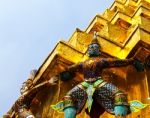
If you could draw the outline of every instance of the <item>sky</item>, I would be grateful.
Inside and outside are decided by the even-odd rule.
[[[15,101],[20,95],[20,89],[22,84],[28,77],[30,70],[34,69],[38,69],[48,55],[55,46],[58,41],[63,39],[63,40],[67,41],[77,27],[78,28],[84,31],[94,17],[98,13],[104,13],[105,9],[110,7],[114,0],[0,0],[0,117],[9,110]]]

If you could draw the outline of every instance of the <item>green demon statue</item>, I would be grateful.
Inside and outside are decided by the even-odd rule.
[[[87,54],[88,52],[89,57],[90,58],[84,61],[73,65],[67,68],[66,71],[62,72],[58,75],[59,77],[62,81],[66,81],[69,79],[73,78],[75,74],[73,73],[78,72],[79,72],[83,73],[84,77],[84,81],[79,84],[72,89],[63,97],[62,101],[61,101],[55,105],[52,105],[52,108],[56,110],[64,112],[64,114],[65,118],[75,118],[76,115],[80,113],[84,106],[87,105],[86,113],[92,118],[99,118],[101,114],[105,111],[116,116],[122,116],[124,117],[131,112],[130,104],[129,104],[127,100],[127,96],[124,92],[120,90],[114,85],[103,80],[102,76],[101,76],[103,69],[107,68],[116,67],[120,67],[129,65],[133,65],[138,71],[143,71],[144,69],[144,64],[143,64],[138,60],[132,58],[128,59],[120,60],[122,59],[106,58],[100,58],[101,53],[100,50],[100,46],[97,39],[97,35],[95,34],[93,39],[91,43],[88,47]],[[133,102],[132,105],[133,106],[137,104],[141,104],[140,102],[136,101]]]

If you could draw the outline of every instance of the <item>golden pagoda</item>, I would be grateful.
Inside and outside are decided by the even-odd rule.
[[[123,59],[128,58],[135,57],[140,60],[144,60],[146,56],[150,54],[150,0],[115,0],[111,7],[107,9],[103,14],[97,14],[90,23],[84,31],[77,28],[68,41],[62,41],[58,42],[56,46],[48,56],[40,67],[36,76],[34,80],[34,85],[37,85],[49,79],[60,72],[62,72],[68,66],[78,62],[84,61],[87,57],[86,53],[87,47],[90,43],[92,39],[94,31],[98,32],[98,41],[101,46],[102,56],[105,57],[111,57]],[[106,69],[103,73],[103,77],[108,81],[111,82],[121,89],[125,91],[128,95],[128,100],[138,100],[146,104],[150,104],[150,70],[147,69],[142,72],[137,72],[131,65],[126,67]],[[72,80],[66,82],[58,81],[57,85],[53,86],[45,87],[43,90],[39,91],[35,98],[39,101],[41,101],[37,104],[31,103],[31,109],[34,114],[37,118],[64,118],[63,113],[59,113],[51,109],[50,105],[54,104],[61,100],[63,96],[67,93],[67,91],[83,80],[83,76],[77,72],[77,76]],[[139,112],[133,113],[127,116],[127,118],[150,118],[150,107],[147,107]],[[76,118],[90,118],[83,109],[81,113]],[[105,112],[100,118],[114,118],[116,117]]]

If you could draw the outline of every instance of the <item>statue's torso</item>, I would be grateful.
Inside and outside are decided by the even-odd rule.
[[[101,58],[91,58],[83,62],[82,63],[82,68],[84,76],[85,79],[98,77],[101,76],[102,71],[103,67],[103,62]]]

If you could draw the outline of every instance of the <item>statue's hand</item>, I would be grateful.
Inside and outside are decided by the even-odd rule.
[[[60,78],[62,81],[66,81],[72,79],[74,77],[74,73],[67,71],[62,72],[60,74]]]
[[[21,95],[15,103],[13,107],[14,111],[17,112],[18,112],[22,105],[23,105],[24,98],[23,94],[22,97]]]
[[[137,71],[142,72],[140,71],[144,71],[144,64],[139,60],[135,59],[133,64]]]
[[[128,110],[127,106],[121,105],[117,105],[119,106],[115,106],[114,109],[115,116],[126,116],[128,112]]]
[[[50,85],[56,85],[57,83],[56,82],[58,81],[59,77],[58,76],[54,76],[52,77],[51,77],[49,81],[48,81]]]

